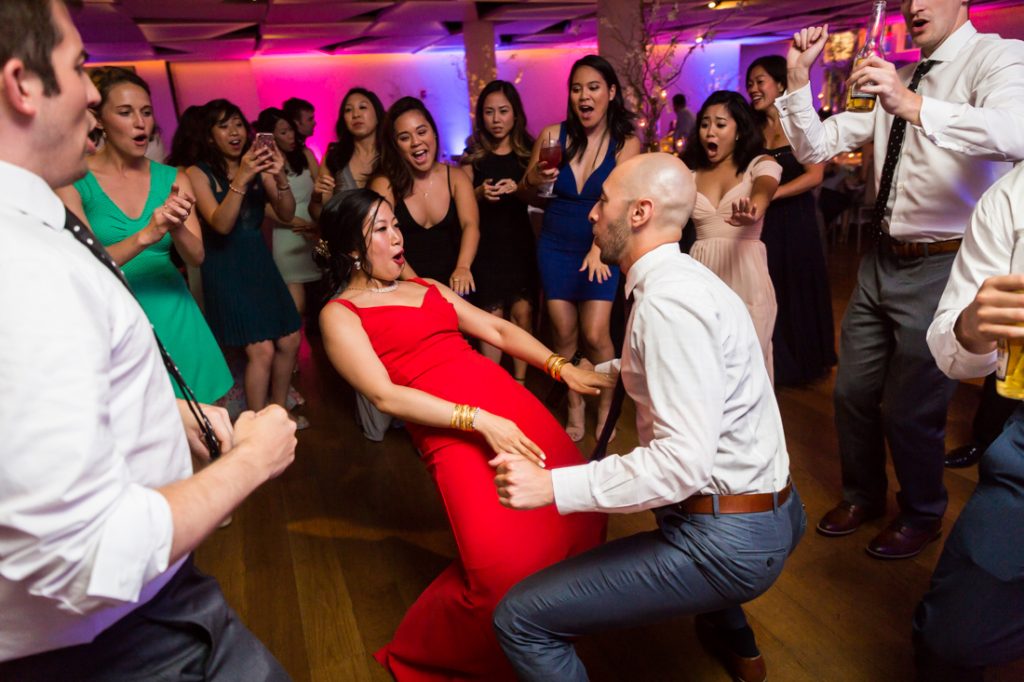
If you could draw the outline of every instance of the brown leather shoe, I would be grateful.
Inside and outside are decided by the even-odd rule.
[[[913,557],[918,554],[931,542],[939,538],[941,534],[941,521],[935,521],[925,525],[913,526],[898,518],[891,523],[869,543],[866,550],[871,556],[881,559],[901,559]]]
[[[844,500],[824,515],[817,525],[816,529],[819,534],[830,537],[835,537],[848,535],[856,531],[865,522],[882,515],[866,506],[851,503]]]
[[[760,653],[754,657],[747,657],[741,656],[732,651],[727,643],[721,636],[721,632],[707,619],[700,615],[695,618],[695,624],[699,640],[723,665],[732,677],[733,682],[765,682],[767,678],[766,664],[763,657]]]

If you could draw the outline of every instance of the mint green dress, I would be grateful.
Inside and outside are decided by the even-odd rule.
[[[188,290],[185,280],[170,260],[172,236],[168,234],[123,265],[122,269],[146,314],[165,347],[200,402],[211,403],[225,395],[233,385],[233,378],[217,343],[198,306]],[[91,172],[73,185],[81,196],[85,217],[93,231],[104,246],[120,242],[146,227],[153,212],[166,201],[177,175],[176,168],[150,161],[151,176],[148,197],[142,213],[137,219],[131,219],[107,196]],[[181,398],[180,388],[172,382],[176,395]]]

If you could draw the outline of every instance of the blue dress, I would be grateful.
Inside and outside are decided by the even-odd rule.
[[[261,228],[264,217],[266,197],[261,181],[257,178],[250,183],[234,227],[226,236],[204,226],[205,258],[201,267],[203,286],[204,310],[211,329],[222,346],[237,347],[280,338],[300,329],[301,319],[262,235]],[[228,192],[228,182],[223,179],[219,180],[204,162],[196,166],[206,174],[215,198],[220,203]]]
[[[602,283],[588,281],[588,271],[578,271],[593,243],[592,227],[588,219],[590,211],[600,198],[602,185],[615,166],[616,141],[611,137],[604,159],[585,182],[581,192],[577,193],[575,176],[567,160],[564,160],[554,186],[555,198],[549,200],[545,210],[537,251],[540,274],[545,297],[549,300],[585,301],[590,300],[614,300],[619,280],[619,268],[611,265],[611,277]],[[566,143],[565,123],[560,126],[559,141],[564,151]]]

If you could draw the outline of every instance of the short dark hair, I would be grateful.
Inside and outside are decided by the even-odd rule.
[[[0,69],[12,59],[19,59],[23,61],[27,70],[39,76],[43,84],[44,94],[48,96],[59,94],[60,90],[52,60],[52,51],[65,38],[55,25],[52,9],[58,0],[3,0],[0,4]]]
[[[734,91],[721,90],[713,93],[706,99],[696,117],[696,128],[698,132],[707,109],[715,105],[725,105],[737,126],[737,138],[732,156],[737,169],[737,174],[744,172],[751,161],[764,151],[764,139],[753,110],[741,94]],[[688,136],[682,159],[691,170],[710,169],[711,163],[701,142],[699,134]]]
[[[297,97],[293,97],[284,101],[281,108],[284,112],[293,122],[297,120],[301,111],[315,111],[313,104],[306,100]]]
[[[672,104],[674,109],[686,108],[687,104],[687,99],[685,95],[681,93],[675,94],[672,99]]]
[[[787,63],[784,57],[777,55],[766,55],[758,58],[751,63],[748,68],[746,74],[746,80],[749,81],[754,68],[759,67],[763,68],[768,75],[781,86],[780,90],[786,90],[788,86]]]

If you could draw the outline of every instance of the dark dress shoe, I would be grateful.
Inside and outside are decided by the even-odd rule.
[[[901,559],[913,557],[920,553],[926,545],[940,537],[941,533],[941,521],[936,521],[922,525],[910,525],[905,521],[898,518],[891,523],[869,543],[866,550],[871,556],[881,559]]]
[[[733,682],[765,682],[767,678],[766,665],[763,656],[759,653],[755,656],[743,656],[735,652],[725,636],[725,631],[717,627],[708,619],[700,614],[694,619],[699,642],[722,663],[732,678]],[[755,650],[757,646],[751,645]]]
[[[868,507],[851,503],[844,500],[824,515],[817,525],[816,529],[819,534],[830,537],[844,536],[853,533],[866,521],[879,517],[880,513]]]
[[[944,467],[953,469],[966,468],[977,464],[981,458],[985,450],[982,446],[972,443],[951,450],[944,459]]]

